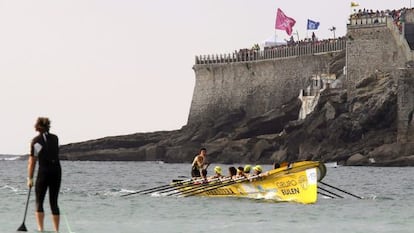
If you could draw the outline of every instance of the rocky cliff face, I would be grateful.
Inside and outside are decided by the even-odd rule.
[[[388,73],[378,71],[368,77],[364,77],[356,87],[356,96],[349,100],[345,89],[328,89],[322,92],[317,107],[305,120],[297,121],[301,104],[300,100],[295,98],[278,108],[259,116],[247,118],[243,109],[219,115],[213,120],[186,126],[179,130],[137,134],[111,137],[65,145],[61,147],[61,158],[69,160],[131,160],[135,161],[162,160],[166,162],[191,162],[200,147],[206,147],[210,161],[217,163],[272,163],[276,161],[292,161],[308,159],[326,161],[337,161],[343,165],[414,166],[414,146],[410,144],[401,145],[396,142],[397,136],[397,85],[394,78]],[[342,70],[345,64],[345,54],[341,53],[333,59],[330,65],[331,72],[335,73],[339,79],[343,79]]]

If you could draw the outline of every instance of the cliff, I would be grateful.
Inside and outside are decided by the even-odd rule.
[[[206,120],[200,123],[190,124],[179,130],[110,137],[61,146],[61,159],[76,160],[131,160],[136,161],[159,160],[167,162],[191,162],[193,157],[201,147],[207,147],[209,159],[215,163],[272,163],[276,161],[291,161],[307,159],[326,161],[337,161],[343,165],[414,166],[414,145],[409,143],[401,144],[397,143],[397,85],[390,73],[377,71],[361,80],[355,87],[355,97],[348,101],[346,89],[327,89],[322,92],[315,110],[303,120],[297,121],[301,104],[298,98],[294,98],[280,106],[256,117],[247,117],[245,111],[241,109],[219,115],[213,120]],[[340,80],[344,78],[340,75],[342,67],[346,64],[344,51],[333,58],[329,65],[331,70],[339,75]]]
[[[137,134],[111,137],[61,146],[61,158],[71,160],[131,160],[135,161],[162,160],[166,162],[191,162],[200,147],[207,147],[210,161],[217,163],[267,163],[302,160],[336,161],[344,165],[394,166],[414,166],[414,52],[411,48],[414,40],[414,10],[406,11],[404,27],[397,27],[395,19],[385,15],[371,15],[351,18],[346,37],[341,39],[282,47],[261,51],[250,51],[228,55],[196,57],[195,71],[196,83],[188,123],[180,130]],[[298,121],[302,103],[297,96],[313,82],[310,77],[321,75],[336,76],[336,85],[330,86],[310,99],[317,100],[316,106],[312,103],[313,112]]]

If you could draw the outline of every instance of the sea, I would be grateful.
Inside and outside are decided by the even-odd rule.
[[[132,192],[166,185],[174,179],[187,179],[190,172],[190,164],[171,164],[160,161],[152,162],[120,162],[62,161],[63,177],[59,203],[61,211],[60,233],[79,233],[192,233],[262,232],[317,233],[325,232],[340,233],[414,233],[414,167],[350,167],[346,166],[328,167],[324,182],[336,188],[334,192],[344,198],[330,198],[319,194],[318,201],[314,204],[284,203],[260,199],[230,198],[184,197],[139,194],[122,196]],[[14,233],[23,222],[28,190],[26,183],[27,161],[12,157],[8,158],[4,156],[0,159],[0,233]],[[29,201],[27,216],[24,223],[29,232],[36,232],[34,213],[34,192],[32,192]],[[48,198],[45,202],[45,230],[52,230]],[[221,165],[224,169],[230,165],[212,164],[210,174],[215,165]],[[362,199],[346,194],[345,192],[362,197]],[[270,165],[263,165],[264,170],[270,169]]]

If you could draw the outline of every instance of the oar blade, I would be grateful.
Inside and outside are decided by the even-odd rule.
[[[17,229],[17,232],[27,232],[27,229],[24,222],[23,222],[21,226]]]

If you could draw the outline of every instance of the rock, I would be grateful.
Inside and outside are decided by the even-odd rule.
[[[346,165],[351,166],[360,165],[364,165],[369,163],[369,159],[366,157],[358,153],[354,155],[353,155],[346,161]]]
[[[150,161],[154,161],[161,160],[164,158],[162,158],[165,153],[166,150],[165,149],[163,146],[159,146],[155,144],[154,144],[145,148],[145,150],[146,160]]]
[[[61,146],[61,158],[69,160],[134,160],[138,161],[153,160],[161,160],[172,163],[190,163],[201,147],[206,147],[209,161],[215,163],[235,164],[254,163],[267,163],[304,160],[336,161],[340,164],[350,165],[389,166],[402,166],[413,165],[414,146],[410,144],[397,144],[397,89],[393,77],[387,73],[378,71],[359,82],[355,91],[356,95],[349,100],[345,89],[325,89],[320,95],[319,100],[313,112],[302,120],[298,120],[301,103],[297,98],[292,99],[283,105],[262,115],[247,118],[243,109],[239,109],[229,112],[223,112],[215,118],[204,122],[185,126],[179,130],[144,133],[110,137],[65,145]],[[339,56],[331,65],[330,70],[341,77],[345,61],[344,56]]]
[[[381,166],[396,166],[400,167],[405,166],[414,166],[414,155],[409,155],[411,156],[405,156],[397,158],[393,160],[386,162],[388,163],[378,164]]]
[[[274,161],[280,162],[287,161],[287,158],[288,156],[286,148],[282,149],[281,149],[273,153],[271,157],[271,160]]]
[[[404,161],[411,164],[411,156],[414,155],[414,143],[407,143],[403,144],[397,143],[392,144],[387,144],[381,145],[370,152],[368,156],[374,159],[377,166],[407,166],[409,165],[404,165]]]
[[[260,157],[261,158],[263,153],[267,150],[268,150],[272,148],[272,146],[267,140],[261,139],[255,144],[252,150],[252,154],[251,159],[253,161],[260,161]]]

